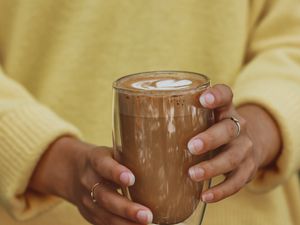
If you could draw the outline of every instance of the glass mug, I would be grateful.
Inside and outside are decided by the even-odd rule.
[[[122,188],[122,192],[128,199],[146,206],[153,212],[153,224],[177,224],[181,223],[197,225],[201,224],[205,209],[205,203],[201,201],[201,192],[209,187],[211,181],[196,182],[191,180],[188,174],[188,168],[202,161],[210,158],[209,153],[198,156],[191,155],[187,148],[188,141],[194,136],[203,131],[213,124],[214,120],[213,111],[202,107],[199,101],[200,94],[210,86],[210,81],[206,76],[195,73],[179,71],[156,71],[152,72],[145,72],[126,76],[116,80],[113,84],[114,99],[113,108],[113,132],[114,158],[132,171],[136,178],[134,186]]]

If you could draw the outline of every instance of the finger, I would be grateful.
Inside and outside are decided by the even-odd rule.
[[[238,170],[237,170],[229,176],[228,177],[225,181],[202,193],[202,201],[209,203],[215,202],[219,201],[236,193],[243,187],[247,184],[255,167],[253,162],[251,160],[247,160],[242,166],[240,166]]]
[[[221,121],[212,126],[203,132],[192,138],[188,143],[188,150],[189,150],[191,154],[197,155],[202,154],[208,151],[213,150],[223,145],[228,143],[234,139],[235,139],[238,131],[235,122],[230,119],[225,119]]]
[[[102,225],[141,225],[141,223],[137,223],[136,223],[129,221],[117,216],[115,216],[107,212],[104,214],[108,214],[103,216],[105,217],[107,222]],[[148,224],[146,223],[142,223],[143,224]]]
[[[113,159],[111,150],[96,148],[97,149],[91,151],[91,153],[89,157],[91,164],[93,168],[97,173],[98,174],[108,180],[113,181],[113,182],[122,186],[129,186],[133,185],[135,181],[135,177],[131,171],[130,170]]]
[[[236,141],[225,149],[220,153],[213,158],[207,161],[204,161],[194,166],[189,169],[189,175],[193,181],[197,181],[206,180],[215,176],[227,173],[238,168],[248,155],[249,150],[250,152],[251,144],[247,141]]]
[[[94,194],[95,192],[95,198],[96,200],[98,205],[110,212],[123,218],[128,219],[132,221],[141,223],[145,224],[150,223],[152,222],[153,216],[150,210],[144,206],[141,205],[137,203],[134,203],[118,193],[105,187],[100,185],[99,187],[95,189]],[[90,203],[90,198],[89,201]]]
[[[118,216],[112,214],[106,211],[103,211],[103,212],[100,219],[99,216],[96,211],[95,213],[96,219],[94,220],[98,221],[99,225],[140,225],[140,223],[137,223],[129,221]],[[144,224],[146,223],[141,223]]]
[[[200,102],[203,107],[213,109],[217,108],[221,108],[225,107],[226,108],[231,106],[232,102],[233,94],[230,87],[224,84],[217,84],[210,88],[205,91],[200,97]]]
[[[111,213],[102,208],[101,208],[89,201],[88,205],[84,208],[80,210],[81,213],[84,217],[86,219],[91,223],[94,225],[119,225],[139,225],[138,223],[132,222],[119,217],[119,216],[114,215]]]

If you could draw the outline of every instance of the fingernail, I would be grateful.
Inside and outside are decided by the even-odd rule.
[[[140,210],[137,212],[137,216],[138,220],[142,223],[146,223],[145,222],[148,224],[152,223],[153,217],[152,213],[150,211],[146,210]]]
[[[200,100],[201,105],[206,106],[213,104],[215,100],[215,97],[210,93],[206,93],[208,94],[201,95]]]
[[[188,146],[188,150],[189,150],[191,154],[199,154],[201,151],[203,147],[203,141],[200,139],[195,139],[190,141],[189,140]]]
[[[202,201],[207,202],[209,202],[213,200],[214,198],[214,194],[212,193],[206,193],[202,195]]]
[[[197,181],[201,179],[204,175],[205,171],[201,168],[197,167],[196,168],[192,167],[189,170],[189,174],[192,179]]]
[[[125,185],[132,186],[135,182],[135,177],[132,173],[128,172],[123,172],[120,174],[120,178],[121,182],[125,184]]]

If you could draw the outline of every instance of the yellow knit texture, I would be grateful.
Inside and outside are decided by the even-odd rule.
[[[48,196],[40,196],[25,191],[31,175],[40,157],[51,143],[60,136],[67,134],[76,136],[83,135],[83,139],[94,144],[111,146],[111,85],[114,80],[124,75],[137,72],[156,70],[185,70],[206,74],[211,78],[213,83],[225,83],[233,87],[236,105],[251,103],[260,105],[270,112],[278,124],[283,138],[282,152],[274,168],[259,172],[257,179],[237,194],[221,202],[209,205],[203,225],[218,225],[222,224],[239,225],[300,225],[300,187],[297,172],[300,166],[300,11],[300,0],[244,0],[208,1],[188,0],[184,1],[162,0],[62,0],[58,1],[46,0],[0,0],[0,224],[9,225],[21,224],[12,218],[31,219],[23,225],[88,225],[75,208],[66,202],[50,209],[58,200]]]

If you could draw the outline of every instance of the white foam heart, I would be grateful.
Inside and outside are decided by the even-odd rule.
[[[185,88],[191,84],[192,84],[192,81],[190,80],[185,80],[187,79],[182,80],[168,79],[164,80],[152,79],[153,80],[148,80],[140,81],[133,83],[132,86],[133,87],[137,89],[150,90],[172,90],[181,89]]]

